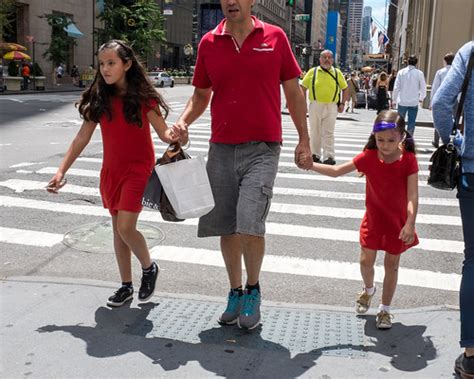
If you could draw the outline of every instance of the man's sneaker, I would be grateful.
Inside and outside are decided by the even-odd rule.
[[[116,291],[115,291],[113,295],[108,298],[107,305],[113,307],[118,307],[123,305],[128,301],[132,299],[133,299],[133,288],[124,286],[120,288]]]
[[[224,325],[232,325],[236,323],[240,313],[242,297],[244,297],[238,293],[240,292],[235,290],[230,290],[228,297],[227,307],[218,320],[219,324]]]
[[[393,315],[385,311],[381,311],[377,313],[376,320],[376,327],[379,329],[389,329],[392,327],[392,323],[391,319],[393,318]]]
[[[375,288],[372,295],[368,295],[364,287],[364,289],[358,294],[358,298],[356,302],[356,312],[359,314],[363,314],[367,312],[370,307],[371,302],[373,297],[375,293]]]
[[[159,272],[159,267],[154,261],[152,264],[153,269],[148,272],[144,272],[141,280],[141,284],[138,297],[140,301],[145,302],[149,300],[153,296]]]
[[[334,165],[336,164],[336,160],[335,162],[334,158],[330,157],[323,161],[323,164],[330,165]]]
[[[312,154],[312,159],[314,163],[321,163],[321,161],[319,157],[318,157],[314,154]]]
[[[248,293],[247,289],[242,297],[242,302],[241,311],[237,321],[238,327],[244,329],[250,330],[253,329],[259,325],[261,320],[260,309],[261,297],[260,292],[256,289],[254,289]]]
[[[474,379],[474,357],[466,357],[464,353],[462,353],[456,360],[454,369],[456,374],[462,379]]]

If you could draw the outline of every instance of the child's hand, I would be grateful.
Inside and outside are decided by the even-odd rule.
[[[400,239],[406,244],[410,244],[414,242],[415,238],[415,225],[410,223],[406,223],[408,224],[405,224],[401,231],[399,235],[399,239]]]
[[[188,130],[188,124],[178,121],[171,128],[171,133],[174,138],[179,141],[182,145],[186,145],[188,142],[189,137]]]
[[[58,193],[59,189],[61,189],[67,182],[67,180],[62,173],[56,173],[53,177],[48,183],[46,187],[46,190],[51,193]]]

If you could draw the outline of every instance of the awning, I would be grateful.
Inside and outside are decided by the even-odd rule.
[[[83,36],[84,35],[76,26],[72,21],[73,20],[68,19],[68,20],[70,23],[63,29],[67,32],[68,36],[75,38],[79,38]]]

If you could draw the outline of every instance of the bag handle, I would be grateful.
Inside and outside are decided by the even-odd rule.
[[[457,110],[456,115],[453,126],[452,135],[456,135],[457,129],[463,109],[465,99],[467,92],[467,90],[471,76],[473,67],[474,65],[474,52],[472,49],[465,78],[464,79],[461,91],[461,96]]]
[[[182,151],[180,142],[176,142],[171,144],[170,144],[166,150],[165,153],[167,156],[170,159],[174,157]]]

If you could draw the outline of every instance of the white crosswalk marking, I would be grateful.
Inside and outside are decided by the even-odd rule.
[[[351,261],[359,246],[359,223],[364,213],[364,196],[365,179],[354,173],[338,178],[329,178],[318,174],[297,169],[293,161],[298,136],[292,124],[284,119],[284,140],[267,229],[268,239],[296,241],[294,251],[278,250],[269,252],[265,257],[262,269],[265,272],[317,278],[360,281],[360,267],[356,261]],[[11,166],[10,177],[0,180],[0,210],[7,212],[38,212],[46,220],[63,215],[79,216],[90,222],[109,219],[109,212],[102,207],[98,188],[102,158],[98,155],[80,157],[67,174],[70,180],[57,197],[47,195],[44,188],[47,182],[56,171],[59,157],[43,162],[23,162]],[[421,151],[418,155],[420,195],[417,225],[420,242],[412,251],[428,254],[432,258],[415,269],[406,267],[402,258],[398,284],[434,290],[457,291],[460,284],[459,268],[452,265],[438,269],[432,268],[432,262],[439,258],[448,262],[461,258],[464,246],[459,237],[461,222],[455,193],[434,191],[425,184],[430,157],[423,150],[430,146],[432,131],[418,131],[417,144]],[[174,242],[165,246],[160,245],[152,249],[152,256],[158,260],[224,268],[222,257],[219,251],[194,246],[193,238],[198,220],[192,219],[179,223],[171,224],[164,221],[159,212],[144,209],[139,220],[162,225],[168,225],[188,237],[184,245]],[[27,228],[4,217],[0,229],[0,244],[49,248],[53,249],[62,241],[63,231],[49,229],[47,222],[34,228]],[[354,124],[349,127],[336,127],[336,158],[339,163],[349,160],[361,151],[367,140],[367,126]],[[188,151],[191,156],[207,155],[210,135],[209,118],[207,114],[190,128],[191,145]],[[321,257],[322,246],[333,249],[333,254],[341,243],[349,252],[333,259],[329,255]],[[67,199],[78,196],[97,205],[71,204]],[[153,140],[157,156],[161,155],[166,146],[154,136]],[[174,100],[170,103],[175,113],[179,113],[185,104]],[[383,277],[383,266],[376,265],[375,269],[376,281],[380,282]]]

